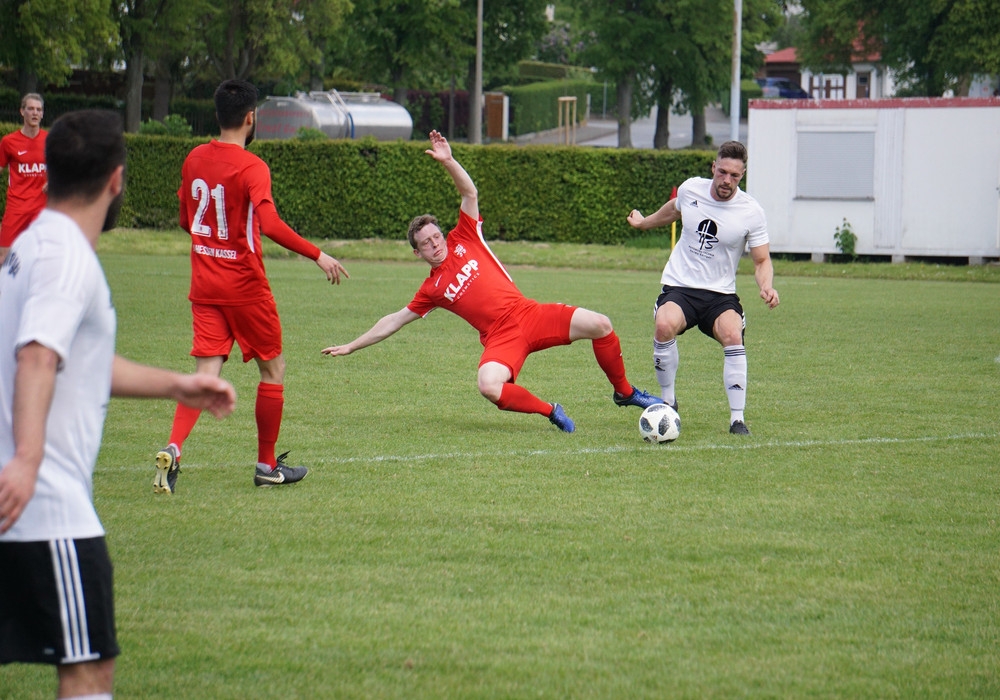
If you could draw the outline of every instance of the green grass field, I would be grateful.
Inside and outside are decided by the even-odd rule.
[[[578,432],[562,434],[543,418],[497,411],[475,389],[478,337],[464,322],[439,310],[385,342],[345,358],[324,358],[321,348],[356,337],[382,315],[406,305],[427,269],[421,262],[356,261],[344,255],[352,279],[332,289],[312,262],[273,258],[267,263],[283,319],[287,364],[285,421],[278,447],[312,469],[302,484],[274,489],[253,488],[255,367],[232,361],[223,374],[237,386],[239,407],[225,422],[204,417],[186,445],[176,496],[152,495],[152,458],[168,437],[174,407],[164,402],[111,401],[94,492],[115,564],[120,656],[115,679],[118,698],[792,698],[994,698],[1000,696],[1000,390],[1000,286],[994,283],[874,278],[860,266],[830,278],[779,266],[780,308],[767,312],[748,274],[737,282],[748,313],[749,439],[729,436],[720,347],[695,331],[681,338],[678,390],[684,432],[673,445],[646,445],[637,434],[638,409],[614,407],[609,387],[585,342],[532,355],[518,381],[546,400],[563,403]],[[191,370],[187,258],[155,251],[131,256],[112,242],[102,255],[119,315],[118,349],[129,358],[182,370]],[[601,311],[613,319],[633,384],[657,391],[651,363],[652,305],[663,253],[644,249],[641,272],[582,264],[574,247],[549,266],[511,269],[525,294],[544,301],[565,301]],[[51,667],[0,667],[0,698],[49,698],[56,687]],[[944,278],[998,280],[995,269],[954,268]]]

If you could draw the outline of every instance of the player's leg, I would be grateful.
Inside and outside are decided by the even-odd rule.
[[[258,385],[255,406],[255,415],[258,432],[258,467],[267,467],[269,471],[276,466],[275,446],[279,435],[283,412],[284,399],[283,394],[283,384],[286,364],[282,353],[268,360],[256,359],[260,372],[260,381]]]
[[[545,402],[520,385],[513,383],[511,370],[503,362],[487,361],[480,366],[477,378],[478,387],[482,395],[493,403],[501,410],[542,415],[548,418],[555,425],[565,432],[573,432],[576,424],[566,415],[560,404]]]
[[[747,384],[747,360],[743,337],[745,322],[742,314],[733,309],[726,309],[713,322],[713,335],[723,347],[724,354],[723,377],[724,385],[730,407],[730,432],[736,434],[749,434],[744,418]]]
[[[4,603],[0,608],[0,664],[18,662],[51,664],[55,666],[58,680],[58,698],[89,696],[111,698],[115,657],[120,653],[115,633],[112,566],[104,537],[22,542],[0,542],[0,598]]]
[[[154,493],[171,494],[175,492],[176,484],[180,469],[180,461],[183,444],[190,435],[201,414],[201,410],[178,403],[176,407],[168,443],[164,449],[158,452],[155,459],[156,473],[154,480]],[[222,356],[196,357],[196,373],[208,374],[217,377],[221,375],[221,370],[226,358]]]
[[[485,361],[480,365],[477,376],[478,389],[482,395],[493,403],[501,410],[525,413],[533,413],[549,416],[554,405],[543,401],[522,386],[512,383],[513,376],[511,370],[506,364],[496,361]]]
[[[583,308],[576,308],[572,315],[569,332],[569,337],[571,342],[581,339],[591,339],[596,360],[614,388],[613,399],[618,406],[634,405],[645,408],[656,403],[661,403],[660,399],[637,388],[631,384],[627,377],[619,338],[614,330],[610,319],[605,315]]]
[[[113,680],[115,659],[108,659],[90,662],[74,664],[65,664],[57,667],[58,685],[57,698],[104,698],[111,700],[113,688]]]
[[[225,308],[201,304],[192,304],[192,321],[193,337],[191,354],[196,360],[196,372],[219,376],[232,348],[235,338],[231,329]],[[158,452],[155,459],[156,473],[154,480],[154,494],[173,494],[180,470],[180,461],[184,442],[189,437],[201,414],[201,410],[177,404],[167,446]]]
[[[655,308],[655,327],[653,349],[654,368],[661,390],[660,394],[663,401],[677,409],[677,403],[675,385],[679,362],[679,351],[677,345],[677,336],[685,331],[687,324],[686,316],[680,305],[673,301],[666,301]]]

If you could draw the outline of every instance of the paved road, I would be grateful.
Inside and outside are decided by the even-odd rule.
[[[576,135],[576,144],[581,145],[604,147],[618,147],[618,130],[616,121],[591,118],[586,125],[578,127]],[[685,148],[691,145],[692,135],[692,119],[690,115],[671,114],[669,123],[670,131],[669,145],[671,149]],[[731,127],[728,117],[718,107],[709,107],[706,111],[706,131],[712,138],[714,144],[720,144],[730,139]],[[652,148],[656,125],[656,107],[649,117],[636,120],[631,124],[631,139],[633,148]],[[517,138],[517,143],[542,144],[565,143],[565,133],[556,130],[552,130]],[[740,141],[747,143],[748,130],[746,120],[740,122]]]

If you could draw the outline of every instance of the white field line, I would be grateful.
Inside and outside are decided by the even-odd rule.
[[[673,453],[680,452],[725,451],[783,448],[807,448],[858,445],[902,444],[953,441],[963,441],[1000,438],[999,433],[968,433],[943,436],[928,436],[916,438],[897,438],[881,437],[835,440],[774,441],[757,443],[686,445],[671,444],[659,446],[640,444],[633,446],[613,446],[601,448],[587,448],[556,450],[513,450],[505,452],[451,452],[414,455],[380,455],[360,457],[326,458],[320,462],[338,464],[363,463],[391,463],[490,457],[508,457],[561,456],[626,453],[647,453],[657,450]]]
[[[1000,438],[1000,433],[967,433],[961,434],[907,438],[880,437],[832,440],[814,440],[747,442],[720,444],[686,445],[682,444],[650,445],[637,441],[637,445],[566,449],[490,451],[472,452],[448,452],[411,455],[382,455],[323,458],[309,461],[311,465],[334,464],[362,464],[405,463],[457,459],[472,459],[489,457],[527,458],[534,457],[614,454],[625,453],[649,454],[661,451],[665,454],[682,452],[733,451],[741,450],[819,448],[858,445],[881,445],[982,440],[994,440]],[[98,467],[98,471],[120,470],[133,471],[139,468],[133,464],[114,467]],[[199,464],[183,464],[182,469],[199,469]],[[152,459],[149,464],[141,468],[152,471]]]

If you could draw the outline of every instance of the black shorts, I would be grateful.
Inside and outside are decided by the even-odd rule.
[[[29,542],[0,542],[0,664],[16,662],[62,665],[114,658],[119,654],[114,621],[112,566],[104,537],[82,539]]]
[[[715,320],[727,310],[734,310],[740,315],[745,333],[745,315],[737,294],[725,294],[707,290],[664,285],[654,305],[654,315],[661,306],[668,301],[676,303],[685,315],[686,327],[679,334],[696,325],[703,334],[715,339],[713,329]]]

